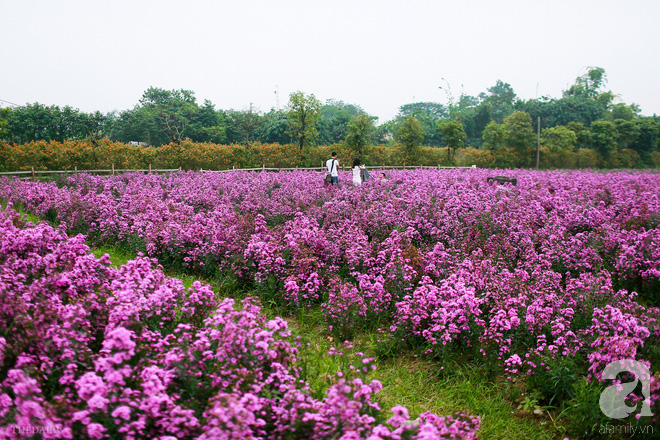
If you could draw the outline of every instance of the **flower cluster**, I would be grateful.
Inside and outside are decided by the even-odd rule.
[[[140,174],[102,177],[80,174],[49,184],[0,179],[0,198],[14,201],[42,216],[65,223],[70,230],[84,232],[93,242],[115,241],[141,250],[165,265],[177,264],[200,274],[228,273],[256,286],[293,309],[320,304],[333,331],[344,339],[360,329],[390,326],[393,338],[426,343],[429,351],[441,355],[469,350],[511,377],[532,375],[548,369],[559,358],[575,358],[584,375],[597,373],[609,362],[627,356],[650,363],[653,370],[659,361],[657,345],[660,293],[660,175],[652,172],[624,172],[610,173],[508,170],[518,186],[487,184],[491,170],[414,170],[390,172],[389,178],[359,185],[324,188],[317,172],[291,172],[177,173],[166,176]],[[653,379],[653,390],[660,390],[659,380]]]
[[[111,268],[108,255],[98,259],[91,254],[81,235],[69,238],[61,228],[55,229],[45,223],[25,224],[10,206],[0,216],[0,434],[11,439],[26,434],[25,427],[39,427],[33,434],[44,438],[213,439],[398,439],[404,430],[409,438],[474,438],[480,419],[464,415],[441,417],[429,413],[402,427],[398,419],[388,422],[372,397],[382,386],[377,382],[366,383],[359,379],[337,381],[328,390],[325,398],[318,399],[301,377],[295,344],[291,343],[286,321],[280,318],[268,320],[249,298],[238,308],[232,299],[218,300],[209,287],[198,282],[186,289],[179,280],[166,277],[154,260],[141,256],[118,269]]]

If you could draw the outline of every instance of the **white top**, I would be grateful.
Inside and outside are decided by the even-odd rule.
[[[336,159],[331,158],[326,161],[326,167],[328,172],[334,177],[338,177],[338,160]]]
[[[353,178],[353,182],[355,186],[362,184],[361,171],[364,168],[360,166],[356,166],[352,168]]]

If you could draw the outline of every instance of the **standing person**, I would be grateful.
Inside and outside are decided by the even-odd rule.
[[[352,172],[353,178],[353,184],[356,186],[361,185],[363,180],[362,177],[362,171],[365,170],[365,167],[361,165],[360,159],[359,158],[355,158],[353,162]]]
[[[330,173],[332,178],[331,185],[338,185],[338,166],[337,153],[332,151],[331,158],[326,161],[326,166],[328,173]]]

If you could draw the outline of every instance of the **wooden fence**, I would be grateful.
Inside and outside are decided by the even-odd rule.
[[[77,167],[72,170],[36,170],[31,166],[31,170],[23,171],[0,172],[0,176],[14,176],[19,178],[36,180],[37,175],[52,175],[84,173],[103,174],[107,173],[113,175],[117,173],[126,173],[141,172],[145,173],[158,172],[158,173],[177,172],[182,170],[181,168],[169,169],[160,169],[152,168],[150,164],[149,169],[116,169],[113,164],[112,169],[78,170]],[[271,168],[263,166],[259,168],[249,168],[239,169],[235,168],[223,170],[205,170],[201,169],[198,171],[209,173],[223,173],[235,171],[269,171],[273,172],[303,170],[310,170],[321,171],[325,170],[325,163],[318,167],[300,167],[278,168]],[[404,170],[409,169],[464,169],[477,168],[474,165],[470,167],[424,166],[406,166],[405,164],[401,166],[367,166],[364,168],[371,169],[387,170],[400,169]],[[350,167],[339,165],[342,171],[350,170]]]

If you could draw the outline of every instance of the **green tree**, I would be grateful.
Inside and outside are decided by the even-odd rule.
[[[514,111],[514,106],[516,99],[516,94],[510,84],[497,80],[496,84],[488,89],[488,94],[483,94],[479,97],[482,99],[482,104],[488,107],[490,115],[496,122],[503,123],[504,119]]]
[[[288,129],[287,133],[299,146],[301,153],[304,146],[312,144],[316,138],[318,134],[316,126],[321,114],[321,110],[322,104],[313,94],[307,95],[300,91],[290,94],[286,115],[288,122]]]
[[[627,121],[631,121],[637,118],[640,112],[639,106],[635,104],[627,105],[624,103],[618,103],[611,106],[609,112],[609,119],[613,121],[619,119]]]
[[[456,149],[464,147],[467,137],[462,123],[458,121],[448,121],[446,122],[440,122],[438,126],[439,131],[441,134],[448,147],[448,157],[449,163],[453,163],[453,160]]]
[[[396,117],[405,118],[409,116],[414,116],[423,112],[427,115],[433,117],[437,120],[438,119],[446,118],[448,115],[448,110],[443,104],[435,102],[416,102],[414,103],[407,104],[400,106],[398,116]]]
[[[140,113],[153,121],[154,125],[149,124],[149,144],[160,145],[171,142],[178,143],[188,136],[187,130],[195,121],[199,113],[199,109],[193,91],[185,90],[166,90],[159,88],[149,87],[140,100]]]
[[[200,107],[196,118],[191,123],[186,131],[187,135],[195,142],[209,142],[219,144],[227,143],[227,119],[223,113],[216,110],[214,105],[210,100],[205,100],[204,105]]]
[[[78,114],[78,123],[84,130],[88,139],[95,148],[97,145],[97,141],[106,135],[109,123],[109,117],[97,111],[91,114],[83,113]]]
[[[605,71],[602,67],[589,67],[587,72],[583,75],[577,78],[574,84],[568,89],[564,91],[564,97],[577,96],[581,96],[592,99],[596,98],[601,87],[607,82]]]
[[[363,113],[353,117],[348,125],[348,133],[346,137],[346,144],[351,147],[357,150],[361,156],[363,153],[364,146],[368,145],[371,141],[371,136],[374,130],[374,121],[378,119]]]
[[[258,113],[251,110],[246,110],[244,111],[233,111],[229,112],[230,123],[235,134],[238,139],[235,140],[239,143],[248,144],[255,140],[255,133],[263,121],[261,117]]]
[[[0,141],[4,140],[8,135],[9,133],[6,127],[7,127],[9,115],[11,111],[11,109],[7,107],[8,108],[1,108],[0,111]]]
[[[613,121],[616,128],[616,141],[618,150],[627,149],[632,145],[640,134],[641,131],[638,125],[631,121],[622,119],[617,119]]]
[[[487,124],[483,131],[482,135],[484,143],[484,148],[491,150],[496,150],[503,147],[504,141],[504,131],[503,126],[494,121]]]
[[[566,124],[567,128],[575,133],[577,142],[576,148],[588,148],[591,144],[590,138],[591,134],[588,128],[581,122],[570,122]]]
[[[38,140],[55,141],[61,142],[66,140],[83,139],[88,138],[88,132],[85,127],[84,120],[88,116],[78,110],[67,106],[61,109],[57,106],[47,106],[37,103],[13,109],[8,115],[6,128],[8,132],[7,138],[10,142],[19,143],[24,143]]]
[[[533,154],[536,137],[533,129],[531,117],[528,113],[518,111],[513,113],[505,119],[503,126],[503,140],[505,145],[513,150],[516,157],[516,164],[523,167],[528,166],[531,162]]]
[[[287,133],[288,129],[288,125],[286,116],[282,110],[273,109],[264,115],[263,116],[262,123],[255,131],[255,136],[257,140],[266,143],[273,143],[286,144],[292,141]]]
[[[403,146],[408,160],[414,159],[416,149],[420,146],[424,138],[425,132],[420,122],[414,116],[408,116],[403,122],[394,135],[396,141]]]
[[[593,123],[590,128],[591,136],[591,147],[598,152],[605,162],[606,165],[611,157],[611,153],[616,149],[617,132],[615,124],[609,121],[600,120]]]
[[[348,104],[340,100],[328,99],[321,109],[321,117],[318,122],[318,139],[321,144],[328,145],[336,143],[345,139],[348,133],[348,125],[352,118],[358,115],[366,113],[361,107],[353,104]]]
[[[660,123],[652,118],[642,118],[635,121],[635,124],[639,130],[639,134],[635,140],[630,144],[630,148],[636,151],[646,166],[653,166],[653,162],[652,155],[654,151],[657,151],[660,143]]]
[[[542,129],[541,136],[541,143],[545,146],[552,152],[556,152],[564,150],[568,151],[572,151],[575,149],[577,142],[577,136],[575,132],[564,126],[556,126],[553,127]]]

